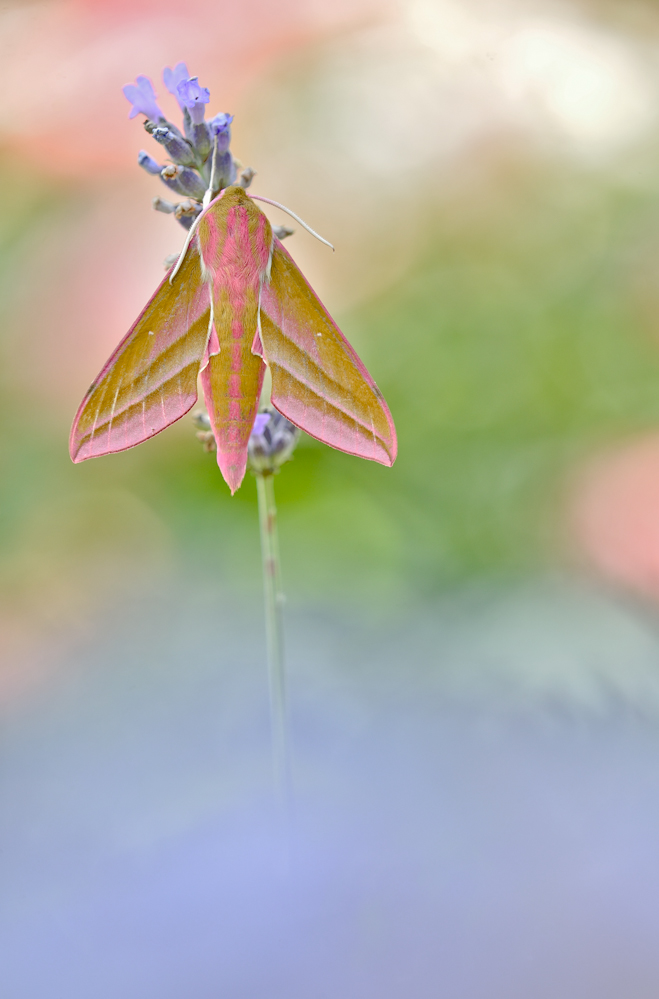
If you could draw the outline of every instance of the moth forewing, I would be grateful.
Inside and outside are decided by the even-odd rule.
[[[149,438],[180,418],[193,406],[197,396],[196,381],[208,338],[210,296],[206,285],[201,282],[198,255],[185,259],[180,280],[171,286],[167,275],[127,334],[115,350],[88,391],[74,419],[70,439],[71,458],[76,461],[126,449]]]
[[[312,436],[340,450],[389,465],[393,463],[397,451],[395,428],[386,403],[365,366],[309,285],[295,263],[280,242],[276,240],[270,283],[264,286],[262,301],[262,325],[261,332],[264,354],[272,373],[272,403],[285,417]]]

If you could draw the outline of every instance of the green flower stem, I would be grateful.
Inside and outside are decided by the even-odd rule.
[[[281,585],[277,522],[274,487],[274,474],[270,471],[255,472],[257,487],[262,555],[267,647],[272,733],[274,778],[277,791],[283,804],[287,808],[289,796],[289,770],[284,655],[282,620],[283,595]]]

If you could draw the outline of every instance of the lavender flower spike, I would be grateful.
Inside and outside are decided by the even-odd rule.
[[[179,84],[191,78],[185,62],[181,62],[176,65],[174,69],[167,67],[163,70],[163,81],[168,91],[176,97],[182,112],[184,111],[186,106],[180,99],[177,89]]]
[[[180,105],[188,110],[192,121],[196,125],[200,124],[204,120],[205,106],[210,100],[210,91],[206,87],[201,87],[198,82],[198,77],[194,77],[180,82],[177,87],[177,95]]]
[[[152,83],[148,77],[138,76],[135,84],[127,84],[122,89],[125,96],[132,105],[128,118],[133,118],[140,113],[145,115],[148,119],[155,122],[164,121],[165,117],[156,102],[156,97]]]

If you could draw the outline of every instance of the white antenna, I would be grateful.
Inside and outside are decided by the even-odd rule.
[[[175,267],[170,276],[169,283],[172,283],[181,266],[198,224],[202,216],[213,198],[216,174],[218,143],[218,136],[216,135],[214,139],[213,151],[211,158],[211,173],[209,185],[203,197],[202,206],[202,210],[197,216],[188,232],[187,236]]]
[[[216,166],[218,142],[217,134],[215,137],[211,162],[211,174],[208,188],[205,192],[202,203],[202,211],[198,214],[189,230],[177,262],[169,278],[169,282],[171,285],[181,266],[198,224],[202,216],[210,203],[212,199],[216,173]]]
[[[187,234],[185,241],[177,262],[169,278],[169,282],[171,285],[181,266],[198,224],[204,212],[200,212],[195,219]]]
[[[204,195],[202,204],[204,209],[207,208],[212,198],[212,194],[214,189],[217,163],[218,139],[218,135],[215,135],[211,163],[211,172],[209,185]]]
[[[300,224],[311,234],[334,251],[334,246],[328,241],[323,238],[308,225],[297,215],[289,209],[277,202],[264,197],[250,194],[248,196],[255,200],[259,200],[278,208],[286,213]]]

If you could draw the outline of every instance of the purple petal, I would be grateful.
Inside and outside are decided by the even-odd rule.
[[[128,118],[132,118],[139,114],[144,114],[149,120],[158,121],[165,118],[156,101],[156,96],[151,81],[146,76],[137,76],[135,84],[127,84],[122,89],[125,96],[132,105]]]
[[[197,76],[180,82],[177,87],[177,96],[180,106],[187,108],[194,123],[199,125],[203,121],[205,110],[204,105],[208,103],[210,99],[210,91],[206,88],[199,85]]]
[[[209,102],[210,98],[210,92],[207,88],[199,86],[198,77],[194,77],[181,81],[177,87],[177,95],[186,107],[190,108],[196,104],[201,103],[205,104]]]
[[[211,130],[214,135],[219,135],[228,131],[230,125],[234,118],[234,116],[226,113],[219,113],[215,116],[209,122]]]
[[[180,62],[173,69],[166,67],[163,71],[163,80],[167,90],[176,97],[182,112],[186,106],[181,103],[177,90],[178,85],[185,80],[189,79],[190,75],[187,67],[184,62]]]

